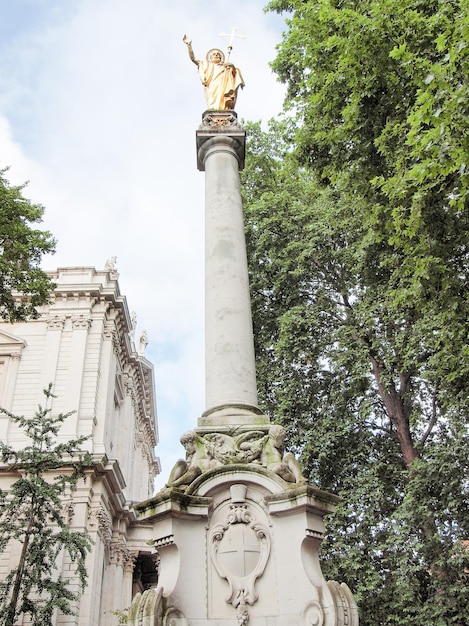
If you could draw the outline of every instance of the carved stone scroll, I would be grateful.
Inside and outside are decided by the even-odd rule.
[[[323,626],[324,622],[324,613],[320,604],[315,601],[311,601],[305,610],[303,618],[303,622],[304,626]]]

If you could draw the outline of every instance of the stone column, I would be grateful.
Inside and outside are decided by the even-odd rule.
[[[138,551],[128,551],[125,557],[124,564],[124,568],[123,589],[121,606],[125,608],[131,607],[132,599],[132,592],[133,574],[135,566],[138,556]]]
[[[199,426],[259,423],[252,324],[243,216],[240,190],[239,169],[244,168],[245,132],[237,121],[236,114],[231,111],[209,111],[203,114],[203,122],[197,132],[198,169],[205,172],[205,203],[206,207],[205,226],[205,337],[206,409],[199,421]]]

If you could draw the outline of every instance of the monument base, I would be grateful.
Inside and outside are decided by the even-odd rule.
[[[358,626],[358,613],[352,594],[346,585],[325,581],[321,571],[318,554],[324,531],[323,517],[334,511],[339,498],[306,483],[289,483],[274,472],[256,464],[234,464],[208,469],[183,490],[173,487],[166,488],[154,497],[136,507],[137,516],[146,526],[151,525],[154,543],[160,557],[159,580],[156,588],[137,595],[133,600],[128,625],[231,626],[236,624],[254,626],[285,626],[291,624],[309,626]]]
[[[221,425],[231,428],[240,425],[254,429],[260,426],[268,427],[270,424],[270,418],[261,411],[258,407],[244,404],[231,404],[220,405],[205,411],[198,420],[198,429],[210,429],[217,428]]]

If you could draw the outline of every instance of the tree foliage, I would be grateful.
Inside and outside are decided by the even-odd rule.
[[[35,229],[31,225],[40,222],[44,211],[43,207],[32,203],[22,195],[23,187],[10,186],[4,175],[6,170],[0,170],[0,317],[11,322],[24,320],[30,317],[37,317],[37,307],[45,303],[53,286],[52,281],[39,266],[42,256],[55,251],[55,240],[49,232]],[[21,293],[21,299],[15,299],[13,292]]]
[[[469,2],[315,0],[317,1],[271,1],[270,9],[286,11],[288,28],[273,67],[288,86],[287,117],[264,133],[257,124],[250,126],[247,166],[243,174],[259,385],[266,411],[288,428],[290,445],[299,451],[310,479],[344,496],[337,514],[329,522],[327,539],[323,545],[324,570],[329,577],[346,581],[355,592],[364,625],[465,624],[468,601],[468,553],[463,542],[469,538],[468,382],[469,378],[468,317],[469,243],[466,160],[469,155],[467,140],[467,33]]]
[[[71,585],[85,587],[87,575],[85,564],[86,553],[91,549],[91,541],[86,533],[72,530],[69,526],[66,503],[78,481],[93,463],[91,457],[79,451],[87,437],[81,437],[65,442],[58,442],[57,438],[61,425],[70,414],[52,415],[50,408],[40,406],[33,417],[16,416],[3,409],[0,410],[25,431],[31,443],[23,449],[18,451],[0,441],[0,453],[3,464],[1,470],[9,475],[13,473],[17,478],[8,490],[0,491],[0,551],[4,551],[11,542],[19,542],[21,549],[18,563],[0,583],[0,625],[13,626],[20,614],[29,615],[32,626],[43,626],[52,625],[54,612],[58,610],[65,615],[74,615],[74,604],[79,597]],[[75,580],[62,575],[58,563],[64,552],[75,566]],[[47,403],[53,396],[50,387],[44,391]]]

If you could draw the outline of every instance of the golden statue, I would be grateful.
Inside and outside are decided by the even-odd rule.
[[[205,96],[207,104],[207,110],[233,110],[235,106],[237,95],[237,91],[239,87],[244,88],[244,81],[240,70],[231,63],[225,61],[225,55],[220,49],[216,48],[209,50],[206,56],[206,61],[202,61],[195,58],[190,39],[184,34],[183,41],[187,46],[190,59],[193,63],[197,65],[200,78],[204,87]]]

